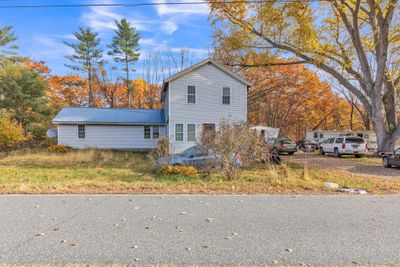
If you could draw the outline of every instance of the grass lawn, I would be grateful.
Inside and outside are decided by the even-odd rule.
[[[226,181],[218,173],[206,174],[199,174],[194,176],[170,175],[161,175],[154,171],[150,160],[146,154],[130,152],[121,152],[87,150],[83,151],[74,151],[63,154],[58,154],[41,151],[17,151],[10,154],[0,154],[0,193],[141,193],[199,193],[212,194],[216,193],[235,194],[241,193],[298,194],[332,194],[333,192],[322,188],[323,182],[328,181],[359,188],[363,188],[373,193],[400,193],[400,182],[393,180],[387,180],[346,174],[339,171],[310,169],[300,164],[291,163],[287,166],[270,166],[257,164],[245,170],[241,178],[233,181]]]

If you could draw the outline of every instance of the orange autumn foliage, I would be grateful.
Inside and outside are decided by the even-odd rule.
[[[51,76],[48,80],[48,87],[46,91],[52,109],[57,111],[65,106],[83,106],[87,105],[88,101],[88,96],[87,81],[79,76],[75,75],[67,75],[65,76]]]
[[[307,69],[302,65],[288,65],[282,66],[252,68],[244,71],[245,77],[251,81],[254,86],[249,92],[248,104],[249,118],[250,124],[265,125],[281,129],[281,135],[297,140],[303,139],[306,131],[315,129],[326,130],[346,130],[350,129],[350,117],[349,117],[351,106],[346,100],[335,93],[327,83],[321,81],[315,72]],[[353,129],[363,129],[362,119],[356,114],[352,117]]]
[[[131,96],[131,103],[134,108],[152,108],[156,109],[161,108],[162,105],[160,99],[162,90],[161,86],[153,85],[149,84],[141,78],[132,81],[134,90]]]

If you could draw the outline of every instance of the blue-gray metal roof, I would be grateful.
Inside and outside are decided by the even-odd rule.
[[[53,120],[53,124],[75,124],[79,123],[90,124],[131,124],[135,125],[158,124],[165,124],[164,110],[146,109],[109,108],[93,108],[71,107],[64,107],[56,116]]]

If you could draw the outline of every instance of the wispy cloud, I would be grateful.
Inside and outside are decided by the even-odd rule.
[[[60,59],[67,55],[72,53],[73,52],[72,48],[69,47],[65,45],[59,40],[55,38],[48,36],[40,35],[36,35],[33,41],[38,45],[36,46],[40,47],[40,50],[36,52],[32,55],[35,58],[59,59]]]
[[[185,5],[157,5],[156,7],[157,13],[160,15],[183,14],[191,14],[208,15],[210,11],[206,1],[203,2],[206,4],[196,5],[189,5],[191,4]],[[153,2],[160,3],[167,3],[167,1],[165,0],[156,0]],[[184,3],[187,2],[193,2],[190,0],[181,0],[180,2]]]

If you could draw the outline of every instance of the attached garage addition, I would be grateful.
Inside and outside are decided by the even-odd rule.
[[[58,128],[58,144],[66,145],[75,148],[93,148],[110,149],[151,150],[155,145],[158,139],[166,136],[166,129],[164,119],[164,110],[138,109],[102,109],[94,108],[64,107],[54,119],[53,122]]]

